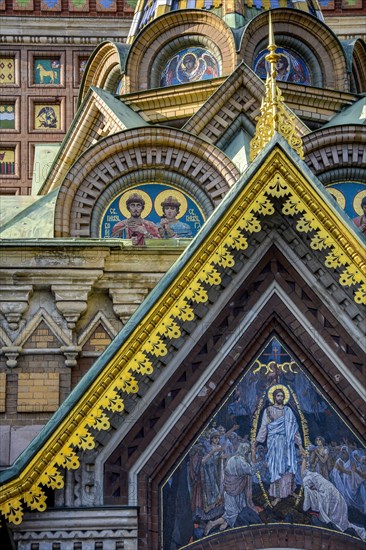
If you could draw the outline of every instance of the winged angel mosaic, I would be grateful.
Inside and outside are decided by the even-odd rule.
[[[161,489],[163,513],[163,537],[164,549],[173,550],[211,534],[236,527],[258,524],[273,524],[281,522],[319,526],[346,533],[365,540],[366,508],[366,449],[325,397],[277,339],[273,338],[236,386],[231,394],[192,446]]]

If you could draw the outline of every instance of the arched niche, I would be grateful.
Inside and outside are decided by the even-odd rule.
[[[102,88],[112,93],[115,92],[124,70],[125,61],[130,47],[124,44],[111,42],[107,41],[100,44],[94,51],[89,60],[85,69],[79,92],[78,101],[79,106],[84,97],[91,86]]]
[[[320,21],[306,13],[300,11],[287,9],[277,9],[272,11],[272,20],[275,42],[278,47],[298,55],[300,60],[308,66],[312,86],[328,88],[349,92],[348,85],[346,61],[344,51],[338,39],[333,32]],[[260,53],[268,47],[268,15],[264,13],[258,16],[249,23],[243,34],[240,47],[240,57],[253,69],[255,61]]]
[[[60,188],[55,207],[55,236],[84,237],[97,236],[97,228],[107,204],[124,186],[128,187],[143,182],[165,182],[184,189],[196,198],[204,211],[209,213],[211,207],[220,201],[239,176],[238,170],[229,158],[215,147],[196,137],[179,130],[159,127],[142,127],[115,134],[101,140],[81,155],[68,172]]]
[[[208,12],[200,10],[178,10],[159,17],[144,28],[136,38],[132,46],[126,62],[126,73],[129,83],[129,91],[133,92],[150,88],[159,87],[164,66],[176,55],[182,50],[192,47],[198,47],[206,50],[217,60],[220,70],[220,76],[228,75],[233,71],[236,65],[236,54],[233,34],[228,26],[218,17]]]
[[[351,91],[355,93],[362,93],[366,92],[366,45],[364,41],[358,39],[353,43],[352,47],[353,51],[352,60],[351,85]]]
[[[332,195],[340,207],[352,219],[362,214],[361,202],[366,193],[366,169],[364,161],[364,154],[366,143],[366,129],[361,125],[333,125],[316,131],[304,136],[303,143],[306,163],[319,180]]]

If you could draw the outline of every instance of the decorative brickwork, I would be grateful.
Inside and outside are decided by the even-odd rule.
[[[6,376],[7,376],[5,372],[0,372],[0,412],[5,412],[6,402]]]
[[[92,351],[100,353],[108,346],[111,341],[111,338],[102,325],[99,325],[94,331],[86,342],[83,347],[83,351]]]
[[[300,17],[294,17],[292,10],[273,10],[272,22],[277,47],[287,47],[299,52],[309,66],[313,77],[315,86],[343,91],[349,91],[349,83],[345,82],[346,64],[344,52],[339,42],[330,30],[321,23],[306,13],[302,13]],[[264,13],[248,24],[248,31],[244,34],[240,49],[240,56],[248,66],[252,68],[255,59],[260,50],[266,42],[268,33],[268,16]],[[315,42],[318,45],[314,48]]]
[[[51,330],[44,321],[41,321],[36,329],[28,339],[24,342],[23,347],[27,349],[43,349],[54,348],[58,349],[62,344],[52,332]]]
[[[59,373],[55,372],[32,372],[28,373],[18,373],[18,393],[17,408],[18,412],[39,412],[43,411],[48,412],[56,410],[59,405]]]
[[[107,2],[101,2],[98,0],[9,0],[6,5],[5,15],[19,15],[20,11],[22,16],[31,18],[38,17],[78,17],[91,18],[99,16],[110,17],[111,13],[115,16],[121,18],[132,18],[134,10],[134,4],[125,0]]]
[[[221,75],[228,75],[234,70],[237,60],[233,35],[230,30],[220,19],[208,12],[202,11],[176,11],[165,15],[163,20],[154,21],[142,31],[134,43],[126,64],[126,73],[129,83],[126,91],[131,92],[139,91],[158,86],[163,68],[169,57],[174,55],[178,51],[190,45],[200,45],[217,54],[221,62]]]
[[[313,550],[317,549],[328,550],[347,550],[351,547],[355,550],[363,550],[365,544],[351,536],[340,534],[336,534],[326,529],[297,526],[292,525],[278,525],[274,528],[265,526],[257,526],[250,529],[238,528],[229,533],[211,536],[204,540],[192,544],[188,547],[193,550],[218,550],[224,547],[229,550],[250,550],[272,548],[288,548],[292,549],[297,548],[303,550]]]

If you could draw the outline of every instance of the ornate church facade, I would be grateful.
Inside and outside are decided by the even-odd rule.
[[[254,548],[364,548],[366,507],[365,396],[366,209],[366,47],[362,36],[338,38],[322,17],[334,7],[331,2],[246,2],[236,3],[138,2],[127,43],[105,41],[98,45],[84,68],[74,118],[35,196],[5,213],[0,232],[2,253],[0,314],[1,546],[23,550],[73,550]],[[363,3],[351,7],[365,18]]]

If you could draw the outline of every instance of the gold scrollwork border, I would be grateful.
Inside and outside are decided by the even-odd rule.
[[[48,439],[18,477],[3,485],[0,497],[0,511],[8,522],[21,524],[25,506],[32,510],[44,511],[46,507],[46,495],[43,488],[61,489],[64,484],[64,469],[77,469],[79,465],[78,451],[92,449],[95,445],[94,430],[108,430],[110,426],[109,414],[124,411],[124,397],[139,391],[136,373],[143,376],[153,372],[153,358],[167,355],[169,341],[181,337],[180,322],[194,319],[195,304],[208,302],[208,286],[220,285],[222,272],[235,265],[235,251],[244,250],[248,247],[248,235],[262,231],[261,217],[272,215],[275,211],[273,199],[282,199],[282,211],[285,216],[300,215],[296,223],[296,229],[301,233],[310,233],[310,246],[315,250],[327,249],[328,253],[324,264],[329,268],[341,268],[339,281],[342,286],[355,286],[354,299],[356,303],[366,303],[366,269],[362,243],[349,231],[312,184],[308,182],[280,149],[275,147],[252,178],[223,215],[180,272],[175,280],[163,294],[141,324],[135,329],[77,404]]]

